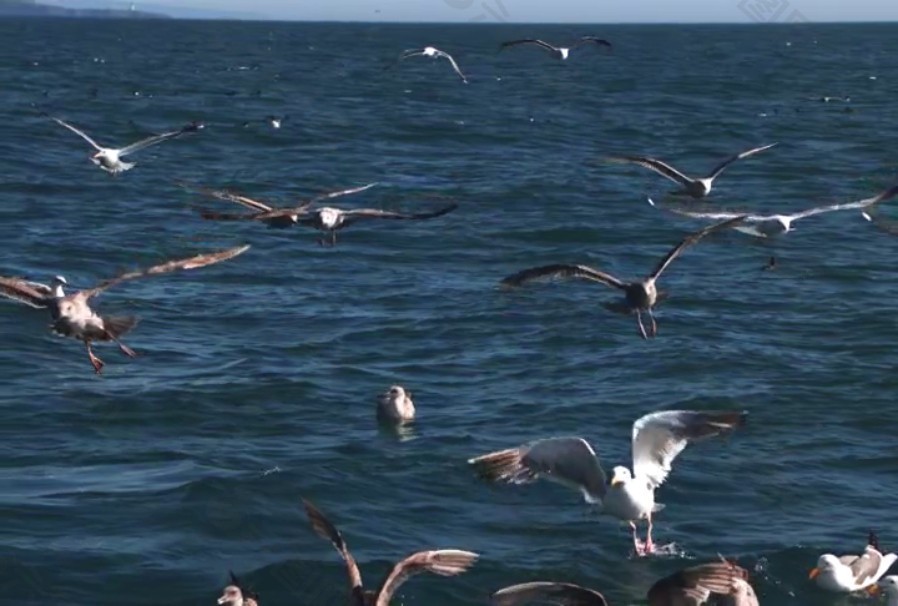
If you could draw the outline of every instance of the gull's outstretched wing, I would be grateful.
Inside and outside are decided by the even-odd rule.
[[[752,214],[746,211],[732,210],[722,209],[718,207],[710,205],[701,206],[693,204],[686,207],[670,204],[658,204],[651,197],[646,200],[652,206],[675,214],[692,218],[721,221],[744,217],[745,222],[759,221],[771,218],[772,217]]]
[[[774,143],[744,151],[728,158],[715,167],[713,171],[706,178],[713,179],[720,175],[729,165],[738,160],[746,158],[771,148],[778,144]]]
[[[325,193],[314,197],[300,205],[292,208],[276,209],[270,209],[271,214],[267,214],[260,218],[264,219],[262,220],[276,218],[282,216],[305,214],[311,206],[319,202],[358,193],[379,185],[378,181],[359,187],[353,188]]]
[[[573,437],[561,437],[540,440],[515,448],[482,455],[468,461],[480,477],[489,481],[516,484],[532,483],[541,478],[557,482],[580,491],[588,503],[601,503],[607,491],[607,480],[606,475],[594,450],[585,439]]]
[[[152,136],[122,148],[119,152],[119,156],[123,157],[149,147],[160,143],[164,141],[178,137],[187,132],[183,128],[176,131],[172,131]]]
[[[848,210],[856,210],[868,208],[890,199],[898,195],[898,185],[882,192],[874,197],[848,203],[836,204],[808,209],[791,215],[795,220],[823,213]]]
[[[13,277],[0,277],[0,296],[1,296],[20,302],[37,309],[42,309],[48,307],[52,296],[52,290],[46,285]]]
[[[544,41],[539,39],[519,39],[517,40],[507,41],[500,44],[500,51],[506,48],[521,45],[529,44],[536,45],[551,52],[558,52],[559,49]]]
[[[97,286],[91,289],[82,291],[78,294],[88,299],[97,295],[111,287],[129,280],[180,271],[192,270],[212,265],[235,258],[249,249],[251,245],[244,245],[212,253],[199,254],[188,258],[170,261],[147,268],[125,273],[117,277],[103,281]]]
[[[448,60],[452,66],[456,74],[467,84],[468,80],[464,73],[463,74],[458,65],[452,56],[447,53],[443,51],[437,50],[437,55],[444,58]]]
[[[532,281],[547,278],[571,278],[584,279],[600,283],[623,290],[626,288],[626,284],[610,274],[582,265],[553,264],[523,270],[502,280],[500,284],[505,287],[516,287]]]
[[[100,145],[95,142],[92,138],[82,131],[75,127],[58,118],[53,117],[52,119],[59,124],[63,126],[78,135],[87,142],[95,149],[98,151],[102,151],[103,149]]]
[[[398,58],[398,62],[403,60],[414,56],[423,55],[425,51],[424,47],[419,49],[408,49],[401,52]]]
[[[273,208],[261,202],[228,190],[218,190],[189,184],[182,182],[175,182],[181,187],[201,194],[209,197],[224,201],[234,202],[257,211],[266,212],[273,210]]]
[[[877,550],[874,546],[868,545],[865,549],[865,553],[849,564],[853,577],[857,586],[863,588],[870,586],[877,582],[882,576],[886,574],[898,558],[895,554],[883,554]]]
[[[671,469],[672,462],[689,443],[735,430],[746,423],[747,411],[708,412],[700,411],[664,411],[648,414],[638,419],[633,426],[632,441],[634,477],[646,479],[652,487],[660,486],[665,480]]]
[[[706,236],[717,231],[736,226],[744,222],[746,217],[743,215],[715,224],[706,227],[689,235],[672,249],[668,253],[657,266],[650,275],[650,279],[657,279],[670,264],[675,259],[687,248],[693,245]]]
[[[313,529],[317,535],[331,542],[345,562],[353,599],[360,606],[364,606],[363,585],[361,573],[355,560],[338,529],[310,502],[304,499],[302,501]]]
[[[609,41],[593,36],[583,36],[577,42],[572,45],[572,48],[581,46],[589,44],[604,47],[613,50],[613,45]]]
[[[668,164],[655,158],[636,156],[611,156],[607,160],[617,163],[625,163],[634,164],[653,171],[670,180],[683,186],[688,186],[693,180]]]
[[[734,564],[723,561],[684,569],[658,581],[649,589],[648,596],[649,606],[694,605],[706,604],[711,595],[726,596],[737,596],[742,585],[747,585],[748,571]],[[735,606],[750,606],[750,602],[737,602]]]
[[[446,577],[457,576],[467,571],[476,561],[479,556],[472,552],[457,550],[435,550],[415,553],[396,564],[382,582],[376,593],[375,606],[389,606],[393,596],[400,586],[412,576],[422,573],[427,572]]]
[[[601,594],[593,590],[569,583],[545,582],[530,582],[507,587],[500,590],[493,594],[491,600],[492,606],[522,606],[533,603],[543,604],[547,603],[559,606],[608,606],[607,602]]]
[[[380,219],[403,220],[424,220],[439,217],[447,214],[458,208],[458,204],[453,203],[433,211],[418,213],[404,213],[375,209],[356,209],[344,211],[344,226],[362,219]]]

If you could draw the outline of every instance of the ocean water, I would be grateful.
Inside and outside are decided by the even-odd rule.
[[[213,268],[122,285],[97,300],[104,313],[137,313],[143,321],[125,341],[141,355],[132,361],[101,344],[106,373],[94,377],[81,344],[50,335],[45,314],[11,303],[0,304],[0,521],[0,592],[19,605],[213,604],[232,569],[269,604],[344,604],[346,573],[335,551],[310,530],[299,497],[313,500],[340,527],[372,587],[399,557],[424,548],[464,548],[483,555],[471,572],[455,579],[416,577],[401,589],[396,603],[425,606],[487,603],[491,591],[530,579],[577,582],[598,589],[614,604],[641,604],[652,581],[684,566],[726,555],[748,567],[766,606],[851,604],[859,600],[821,594],[806,579],[819,554],[857,552],[875,528],[885,548],[898,548],[893,496],[898,493],[895,240],[852,212],[808,218],[782,239],[760,243],[733,232],[713,237],[686,252],[661,279],[672,296],[658,311],[659,337],[643,342],[632,319],[610,314],[601,305],[617,296],[610,289],[583,283],[536,285],[512,294],[496,288],[501,277],[529,266],[560,262],[587,263],[625,277],[641,277],[682,236],[702,224],[649,207],[645,196],[662,196],[672,184],[641,168],[604,164],[607,153],[655,154],[689,173],[702,173],[733,152],[774,141],[780,146],[732,166],[717,184],[711,203],[771,212],[864,198],[898,182],[893,132],[898,124],[898,28],[893,25],[729,27],[428,26],[179,22],[6,21],[0,24],[2,93],[0,273],[44,280],[57,273],[84,287],[127,268],[241,243],[254,246],[243,257]],[[681,407],[750,411],[745,430],[686,449],[657,498],[668,506],[656,518],[656,539],[678,546],[677,556],[633,559],[626,526],[591,512],[576,493],[555,485],[489,486],[476,479],[464,461],[469,457],[543,437],[574,434],[591,440],[607,467],[629,463],[630,424],[644,412]],[[358,224],[341,233],[336,248],[319,248],[310,229],[268,230],[259,225],[203,222],[192,206],[232,208],[187,194],[173,180],[236,189],[282,205],[327,190],[380,181],[381,185],[339,204],[415,210],[456,199],[458,211],[430,222]],[[85,143],[42,114],[64,117],[111,146],[202,119],[205,131],[136,154],[137,168],[114,179],[89,164]],[[499,41],[527,35],[559,41],[588,32],[614,41],[614,56],[582,48],[563,64],[529,48],[497,53]],[[378,429],[374,397],[395,382],[413,390],[419,421],[402,434]],[[445,63],[421,58],[393,66],[398,51],[427,43],[453,53],[471,80],[464,86]],[[263,118],[287,114],[283,129],[272,130]],[[775,272],[759,271],[770,255],[779,259]],[[820,102],[822,96],[850,96],[850,102]]]

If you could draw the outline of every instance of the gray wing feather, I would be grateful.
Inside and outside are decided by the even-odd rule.
[[[550,603],[559,606],[608,606],[607,602],[601,594],[593,590],[569,583],[543,582],[530,582],[507,587],[495,592],[491,598],[493,606],[521,606],[532,603]]]
[[[708,178],[713,179],[720,175],[729,165],[738,160],[746,158],[771,148],[778,144],[774,143],[744,151],[728,158],[715,167],[713,171],[709,174]]]

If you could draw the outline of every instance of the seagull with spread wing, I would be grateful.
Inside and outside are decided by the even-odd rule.
[[[869,208],[871,213],[873,207],[898,195],[898,185],[882,192],[874,197],[852,202],[833,204],[811,208],[789,214],[775,214],[765,215],[734,211],[708,210],[704,211],[667,205],[660,207],[670,212],[686,217],[716,221],[727,220],[742,216],[743,222],[732,227],[736,230],[753,236],[766,238],[785,234],[794,230],[793,223],[801,219],[831,212],[855,210],[860,210],[867,220],[871,220],[870,214],[864,211]],[[659,206],[649,197],[648,202],[653,206]]]
[[[757,598],[748,580],[748,572],[740,566],[724,561],[686,568],[656,582],[648,592],[649,606],[701,606],[709,603],[718,606],[759,606]],[[492,606],[524,606],[528,604],[549,603],[561,606],[609,606],[600,592],[569,583],[547,582],[532,582],[507,587],[493,594]]]
[[[665,482],[674,460],[690,442],[727,433],[745,424],[747,413],[736,411],[714,412],[692,411],[664,411],[648,414],[635,421],[632,430],[632,457],[633,471],[623,466],[614,467],[610,482],[594,449],[585,439],[577,437],[559,437],[540,440],[514,448],[486,454],[469,460],[479,476],[489,481],[516,484],[530,483],[542,478],[560,483],[580,491],[588,503],[599,505],[602,512],[629,523],[637,556],[655,552],[652,536],[653,513],[661,508],[655,501],[654,491]],[[636,521],[647,520],[646,542],[642,544],[638,539]]]
[[[251,214],[240,214],[218,213],[213,211],[202,209],[201,214],[205,219],[224,220],[253,220],[263,222],[270,228],[287,228],[298,224],[300,216],[306,214],[311,206],[320,202],[365,191],[379,184],[377,182],[358,187],[325,193],[314,197],[295,207],[276,208],[258,200],[227,190],[218,190],[177,182],[182,187],[215,199],[237,203],[255,212]]]
[[[49,309],[52,320],[51,328],[59,336],[76,338],[85,344],[90,361],[96,373],[100,373],[105,363],[93,353],[92,342],[99,341],[116,343],[123,354],[129,357],[136,357],[136,353],[121,342],[120,338],[136,326],[138,318],[131,316],[111,316],[98,314],[90,305],[91,299],[114,286],[130,280],[178,271],[191,270],[219,263],[233,258],[248,250],[249,244],[213,253],[202,254],[178,260],[174,260],[150,267],[122,274],[115,278],[102,281],[95,287],[66,295],[63,288],[69,284],[63,276],[55,276],[50,286],[17,278],[0,277],[0,295],[26,304],[32,307]]]
[[[669,251],[648,277],[641,280],[625,282],[612,275],[584,265],[574,265],[556,264],[527,269],[502,280],[501,285],[505,287],[516,287],[528,282],[544,278],[573,278],[587,280],[616,288],[623,291],[625,297],[623,302],[604,305],[607,309],[620,313],[635,313],[641,336],[645,339],[657,336],[657,324],[653,314],[654,307],[666,295],[657,291],[656,282],[671,263],[687,248],[713,232],[737,225],[743,220],[740,216],[708,227],[689,235]],[[647,333],[642,320],[642,312],[647,313],[651,321],[651,331]]]
[[[557,47],[539,39],[521,39],[504,42],[500,45],[500,51],[511,47],[523,45],[534,45],[547,51],[555,58],[560,60],[564,60],[568,59],[570,51],[581,46],[587,45],[612,49],[612,44],[606,40],[592,36],[584,36],[578,40],[569,47]]]
[[[60,119],[53,117],[54,121],[78,135],[97,151],[89,156],[91,161],[103,170],[114,175],[132,169],[137,163],[122,162],[121,158],[146,148],[180,136],[186,133],[195,132],[203,128],[200,123],[194,122],[178,130],[164,133],[147,138],[122,148],[108,148],[100,146],[96,141],[79,129]]]
[[[391,599],[400,586],[411,577],[421,573],[427,572],[446,577],[457,576],[467,571],[477,561],[478,554],[466,551],[454,550],[445,550],[423,551],[413,554],[396,564],[386,576],[376,591],[365,590],[360,571],[339,530],[311,503],[303,498],[303,503],[313,529],[320,537],[330,541],[344,560],[350,581],[352,606],[389,606]]]
[[[251,199],[226,193],[217,197],[239,203],[250,208],[257,208],[255,213],[223,213],[202,209],[199,214],[205,219],[224,221],[258,221],[266,223],[271,227],[286,227],[297,224],[310,227],[326,233],[330,236],[329,241],[320,238],[318,243],[322,245],[328,244],[334,247],[337,239],[336,232],[360,221],[371,220],[426,220],[442,216],[458,208],[458,204],[452,203],[432,211],[417,213],[407,213],[370,208],[356,209],[344,209],[326,206],[314,209],[309,208],[316,202],[324,198],[331,198],[365,190],[376,184],[370,184],[363,187],[337,192],[320,197],[293,208],[272,208]]]
[[[409,49],[402,52],[399,57],[399,62],[409,58],[417,56],[423,56],[433,58],[444,58],[449,61],[456,74],[462,79],[463,83],[468,84],[467,78],[461,70],[453,57],[449,54],[432,46],[428,46],[420,49]]]
[[[719,164],[708,176],[701,178],[691,178],[666,163],[654,158],[638,156],[613,156],[608,159],[613,162],[635,164],[651,170],[680,185],[682,189],[671,193],[678,195],[686,194],[697,200],[706,197],[710,194],[714,180],[733,163],[737,161],[754,155],[774,147],[776,143],[744,151],[730,157]]]
[[[848,593],[865,590],[874,587],[898,559],[898,555],[892,553],[884,554],[880,551],[876,534],[871,532],[863,554],[859,555],[846,555],[839,557],[832,554],[824,554],[819,557],[817,566],[810,571],[809,578],[813,579],[819,587],[828,591],[842,593]]]
[[[221,606],[258,606],[258,595],[248,590],[233,572],[229,572],[230,581],[229,585],[224,588],[222,596],[218,598],[217,603]]]

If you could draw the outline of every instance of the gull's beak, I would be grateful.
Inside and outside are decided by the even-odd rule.
[[[879,596],[882,592],[882,589],[879,584],[873,584],[866,589],[866,591],[870,596],[875,597]]]
[[[816,567],[810,571],[808,578],[813,579],[817,577],[820,573],[820,569]]]
[[[218,598],[217,602],[219,605],[224,604],[228,601],[228,598],[224,595],[223,595],[219,598]]]
[[[624,483],[622,479],[616,474],[611,480],[610,485],[613,487],[617,485],[622,484]]]

